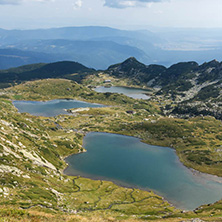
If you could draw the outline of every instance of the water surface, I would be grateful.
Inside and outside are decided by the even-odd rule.
[[[163,147],[153,146],[143,143],[137,138],[113,134],[103,133],[88,133],[84,139],[84,146],[88,152],[70,156],[66,160],[69,165],[67,169],[64,172],[69,175],[78,175],[96,179],[101,179],[110,180],[116,182],[117,184],[149,190],[151,189],[168,200],[169,202],[182,209],[186,209],[191,210],[203,204],[213,203],[222,198],[222,184],[209,179],[208,178],[195,175],[187,168],[182,165],[173,149]]]
[[[103,105],[91,103],[76,100],[56,99],[58,100],[53,100],[44,102],[40,101],[13,101],[14,106],[22,113],[26,112],[36,116],[43,116],[50,117],[62,114],[67,114],[69,113],[63,109],[67,109],[75,108],[94,107],[102,107]]]
[[[98,87],[94,90],[97,92],[105,93],[106,92],[117,93],[121,93],[127,96],[131,97],[135,99],[149,99],[150,97],[144,94],[149,92],[151,92],[150,91],[143,89],[133,88],[129,87],[113,86],[108,88],[103,86],[99,86],[101,87]]]

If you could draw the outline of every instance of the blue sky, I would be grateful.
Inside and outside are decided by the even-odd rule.
[[[148,28],[152,26],[157,27],[222,27],[222,0],[0,0],[0,28],[13,29],[17,28],[19,29],[42,28],[69,26],[77,26],[96,25],[107,26],[124,29],[141,29]]]

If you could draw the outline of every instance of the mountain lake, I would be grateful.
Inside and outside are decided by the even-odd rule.
[[[123,94],[129,97],[136,99],[143,99],[145,100],[151,98],[145,94],[150,92],[150,91],[145,89],[135,88],[119,86],[114,86],[108,87],[100,86],[96,88],[95,89],[96,92],[105,93],[107,92]]]
[[[53,100],[44,102],[40,101],[13,101],[13,105],[17,108],[20,113],[22,113],[26,112],[32,114],[30,115],[40,116],[51,117],[62,114],[69,114],[65,109],[77,108],[94,107],[104,107],[104,105],[103,105],[92,103],[85,102],[76,100],[58,99],[57,100]]]
[[[152,190],[157,194],[164,197],[169,202],[180,209],[193,210],[201,205],[216,202],[222,198],[222,187],[221,178],[214,176],[191,171],[180,162],[178,157],[173,149],[164,147],[152,146],[141,142],[139,138],[132,137],[114,134],[104,133],[92,132],[85,135],[83,147],[87,150],[87,152],[67,157],[66,161],[69,165],[64,171],[65,174],[75,176],[79,175],[85,177],[96,179],[107,180],[112,181],[119,185],[130,187],[139,188],[145,190]]]
[[[84,137],[83,146],[87,151],[86,153],[81,153],[77,155],[72,155],[66,158],[66,162],[70,165],[64,170],[64,174],[76,176],[78,175],[94,179],[110,180],[119,185],[147,190],[152,190],[180,209],[192,210],[204,204],[209,204],[220,200],[222,196],[218,195],[222,193],[222,178],[193,171],[187,168],[180,162],[174,149],[149,145],[141,142],[139,138],[107,133],[91,132]],[[90,103],[74,100],[57,99],[45,102],[33,101],[12,101],[15,106],[21,113],[26,112],[38,116],[55,116],[61,114],[69,114],[63,109],[91,107],[101,107],[104,105]]]

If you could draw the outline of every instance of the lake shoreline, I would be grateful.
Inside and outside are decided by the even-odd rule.
[[[163,201],[167,202],[170,206],[180,210],[184,210],[176,206],[161,195],[156,191],[151,189],[146,189],[136,185],[135,186],[119,181],[110,179],[110,180],[104,177],[104,178],[90,175],[84,176],[85,175],[81,176],[79,173],[73,174],[65,173],[65,170],[69,167],[69,163],[66,160],[67,158],[72,156],[75,155],[80,155],[83,153],[87,152],[87,149],[84,148],[84,138],[87,134],[91,133],[98,133],[96,132],[95,131],[85,132],[84,136],[82,140],[82,144],[81,144],[84,150],[78,153],[71,154],[66,156],[62,158],[63,160],[67,165],[62,171],[63,174],[69,176],[80,177],[89,179],[97,181],[108,181],[113,183],[118,186],[125,188],[132,189],[137,189],[149,192],[152,192],[162,198]],[[138,137],[125,135],[116,133],[104,132],[98,132],[99,133],[109,134],[113,134],[118,135],[130,137],[139,139],[141,142],[141,138]],[[166,148],[171,149],[171,148],[166,147]],[[175,151],[174,148],[173,150]]]
[[[198,208],[199,206],[194,208],[190,210],[185,207],[177,206],[177,204],[173,204],[168,198],[165,198],[161,192],[155,190],[155,189],[146,188],[135,184],[135,185],[130,184],[117,180],[110,178],[110,179],[105,176],[99,176],[91,175],[86,173],[82,173],[77,170],[76,171],[73,167],[74,172],[70,173],[66,172],[70,164],[65,159],[73,155],[81,154],[82,152],[76,154],[72,154],[63,159],[67,164],[67,166],[63,171],[64,174],[70,176],[79,176],[84,178],[88,178],[94,180],[99,180],[110,181],[119,186],[132,189],[138,189],[150,192],[153,192],[162,198],[172,206],[178,209],[188,210],[192,211]],[[220,183],[222,184],[222,177],[220,177],[213,175],[205,173],[203,173],[192,168],[189,168],[183,164],[180,160],[178,155],[177,154],[175,149],[173,148],[168,147],[164,147],[164,149],[166,148],[171,150],[174,152],[178,159],[178,163],[179,165],[183,165],[192,175],[196,176],[201,179],[211,180],[215,182]],[[85,136],[90,133],[112,134],[134,138],[139,139],[141,143],[148,144],[143,142],[142,143],[142,139],[137,137],[120,134],[116,133],[106,132],[97,132],[91,131],[93,132],[86,132]],[[217,199],[215,202],[218,201]],[[84,143],[83,146],[84,148]],[[156,146],[159,147],[161,146]]]
[[[34,116],[55,117],[59,115],[69,115],[71,114],[64,110],[66,110],[70,109],[85,108],[93,108],[105,107],[105,105],[96,103],[92,103],[84,101],[73,99],[56,99],[52,100],[45,101],[19,100],[12,100],[12,103],[19,113],[28,113]]]
[[[141,138],[136,136],[134,136],[123,134],[111,132],[106,132],[92,131],[88,131],[90,132],[85,132],[84,135],[83,139],[87,134],[94,133],[98,133],[111,134],[130,137],[132,138],[136,138],[140,140],[140,142],[150,145],[150,146],[163,147],[170,150],[174,151],[177,156],[179,160],[180,165],[181,164],[192,172],[192,174],[203,178],[203,177],[206,178],[214,180],[215,182],[222,183],[222,177],[217,176],[217,175],[205,173],[197,170],[193,168],[187,166],[183,163],[179,157],[175,148],[173,147],[162,146],[154,145],[147,143]],[[73,154],[66,156],[66,158],[72,155],[75,155],[80,154],[88,151],[83,147],[85,151],[75,154]],[[82,140],[82,146],[84,145]]]
[[[99,93],[114,93],[123,94],[134,99],[150,100],[150,96],[147,94],[151,93],[151,90],[147,89],[133,87],[121,86],[112,86],[108,87],[104,86],[100,85],[102,86],[98,86],[93,90]]]
[[[138,189],[139,190],[146,191],[150,193],[151,192],[160,197],[163,201],[168,203],[171,206],[169,207],[173,207],[179,210],[183,210],[188,211],[185,209],[178,207],[172,203],[156,191],[152,189],[144,188],[141,187],[136,185],[132,185],[116,180],[110,179],[100,176],[101,177],[89,175],[81,175],[78,173],[71,174],[69,173],[65,173],[65,171],[69,166],[69,164],[65,159],[73,155],[79,155],[83,153],[82,151],[81,153],[73,154],[69,155],[63,159],[66,162],[67,166],[62,172],[63,174],[67,176],[78,177],[89,179],[96,181],[104,181],[111,182],[116,185],[121,187],[134,190]],[[195,209],[193,210],[188,210],[189,211],[194,211]],[[87,150],[86,151],[87,153]]]

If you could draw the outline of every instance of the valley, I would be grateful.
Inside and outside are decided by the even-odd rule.
[[[185,221],[194,218],[201,218],[207,221],[220,220],[222,204],[220,200],[215,203],[209,203],[188,211],[181,210],[170,204],[155,192],[147,190],[140,190],[134,187],[128,188],[100,179],[94,180],[76,176],[67,176],[62,172],[68,165],[63,159],[72,154],[78,154],[86,151],[83,145],[83,138],[90,132],[104,132],[136,137],[146,144],[174,148],[181,162],[188,168],[195,169],[194,174],[202,173],[214,181],[220,181],[222,164],[221,157],[221,138],[222,124],[219,116],[213,113],[187,112],[182,114],[178,111],[179,107],[196,102],[213,106],[220,103],[220,93],[215,95],[214,90],[220,91],[220,62],[212,62],[199,66],[195,62],[177,64],[167,69],[162,66],[147,66],[139,62],[134,58],[130,58],[122,63],[114,65],[103,71],[92,70],[77,63],[65,62],[46,64],[36,64],[2,71],[0,78],[10,87],[0,89],[1,123],[1,169],[0,194],[2,198],[0,204],[2,217],[18,221],[22,218],[27,221],[46,221],[49,215],[53,221],[80,221],[84,220],[107,221],[132,221],[145,220],[168,221],[178,221],[183,217]],[[107,92],[99,93],[94,90],[98,86],[111,87],[134,87],[135,91],[142,88],[150,98],[147,99],[135,99],[123,94]],[[31,108],[18,112],[13,103],[39,104],[44,105],[47,100],[54,107],[59,101],[63,111],[58,113],[49,110],[48,106],[41,108],[41,112],[47,111],[50,115],[40,114],[32,115],[28,113]],[[62,104],[71,103],[73,101],[84,101],[83,109],[72,106],[64,108]],[[105,107],[88,107],[87,103],[101,104]],[[210,79],[205,70],[211,70],[212,74]],[[182,87],[186,82],[190,82],[189,87]],[[204,87],[209,87],[203,93]],[[166,82],[165,75],[169,76]],[[206,174],[216,175],[211,177]],[[212,92],[210,87],[214,87]]]
[[[3,218],[10,218],[14,221],[24,218],[28,221],[36,220],[43,221],[50,215],[54,221],[86,220],[90,218],[96,221],[122,220],[133,221],[150,219],[160,221],[178,221],[182,218],[189,220],[189,218],[201,218],[205,220],[214,221],[221,217],[221,201],[211,204],[202,206],[192,211],[184,211],[177,209],[152,192],[120,187],[110,182],[92,180],[80,177],[67,176],[62,173],[66,166],[64,158],[72,154],[84,152],[84,147],[82,146],[83,138],[88,132],[106,132],[137,137],[148,144],[174,148],[181,161],[188,167],[206,173],[221,176],[221,141],[220,136],[222,129],[221,121],[211,116],[198,116],[187,119],[168,116],[164,113],[163,107],[174,100],[170,97],[165,101],[165,105],[158,99],[165,96],[155,96],[158,90],[148,87],[151,98],[147,100],[137,100],[121,94],[113,93],[98,93],[90,88],[106,84],[103,79],[111,79],[112,85],[122,85],[138,87],[144,87],[144,83],[139,84],[126,77],[118,78],[108,73],[100,74],[96,72],[95,74],[89,73],[77,83],[72,80],[62,79],[46,79],[30,81],[1,90],[1,166],[2,171],[1,180],[1,210]],[[56,99],[72,99],[95,103],[103,104],[107,107],[78,110],[71,115],[60,115],[53,117],[33,116],[27,113],[19,113],[12,104],[11,100],[47,101]]]
[[[216,0],[84,0],[0,0],[0,222],[176,222],[222,222],[222,20],[222,1]]]

